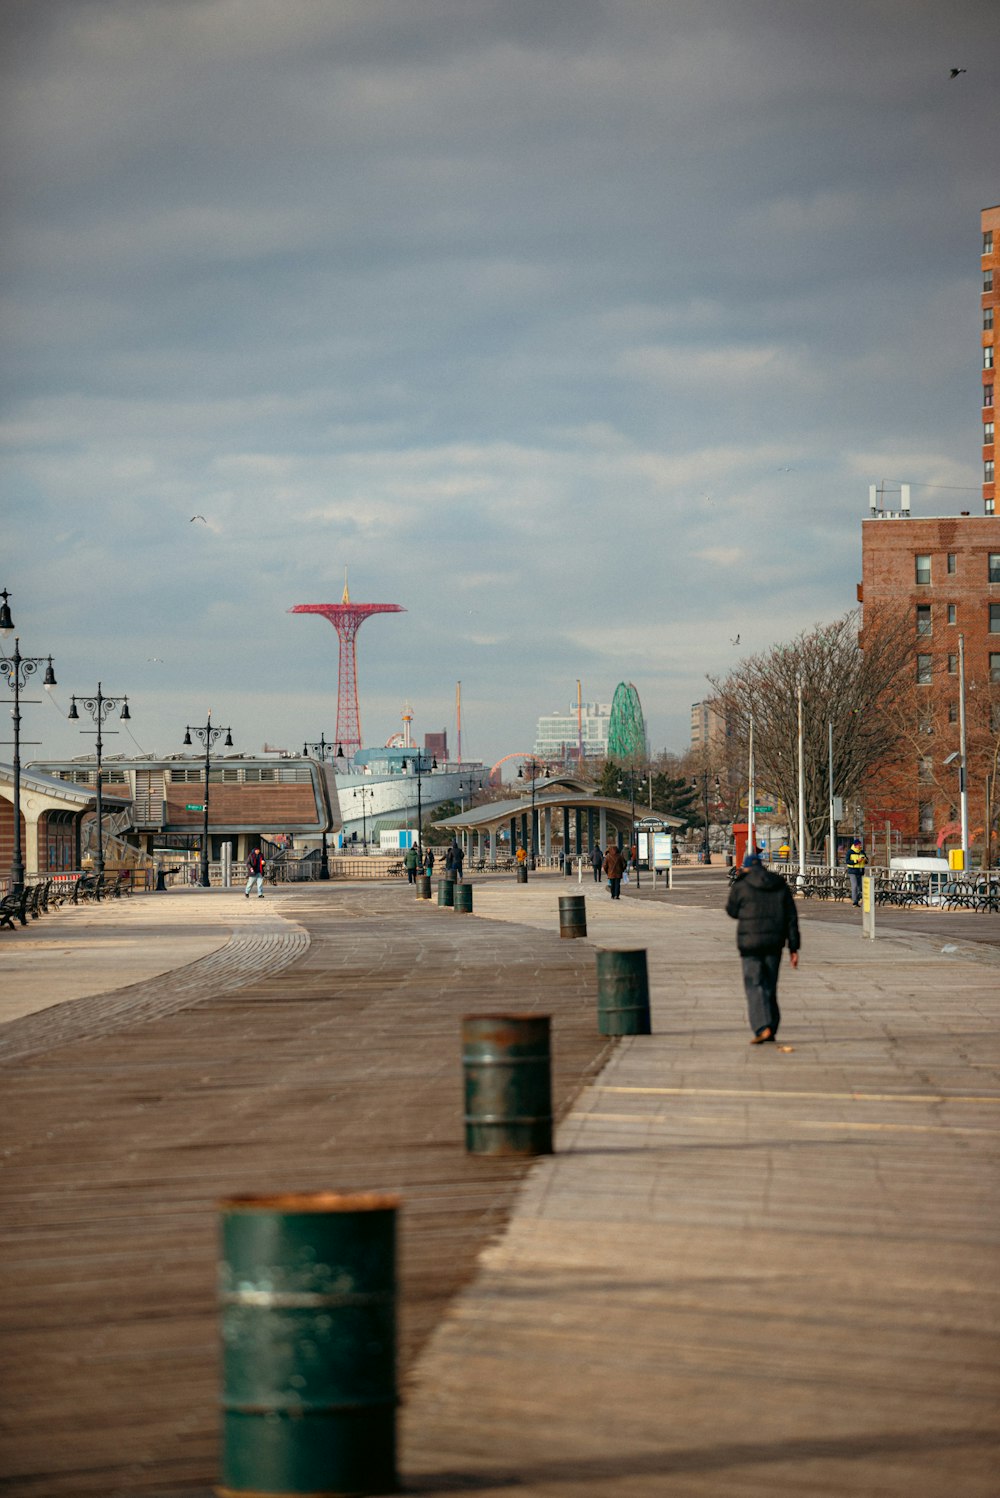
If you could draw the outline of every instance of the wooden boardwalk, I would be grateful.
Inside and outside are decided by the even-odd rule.
[[[408,1372],[453,1294],[472,1276],[480,1250],[502,1231],[524,1164],[470,1160],[462,1148],[459,1022],[464,1012],[538,1008],[556,1018],[555,1091],[563,1111],[609,1050],[593,1033],[593,958],[581,943],[560,942],[557,933],[488,923],[416,902],[408,885],[293,889],[256,908],[239,895],[161,896],[160,912],[233,922],[234,938],[168,980],[158,976],[108,995],[86,997],[6,1025],[8,1055],[0,1070],[4,1098],[0,1214],[3,1296],[0,1311],[0,1486],[22,1498],[204,1491],[216,1474],[217,1358],[215,1202],[221,1195],[287,1189],[388,1189],[403,1193],[401,1273],[402,1368]],[[138,919],[133,910],[102,907],[106,925]],[[74,912],[60,919],[71,950]]]

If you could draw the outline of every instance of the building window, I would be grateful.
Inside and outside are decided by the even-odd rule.
[[[983,369],[992,369],[994,366],[994,346],[991,344],[983,347]]]
[[[930,684],[932,679],[932,656],[929,654],[917,654],[917,684]]]
[[[169,772],[169,778],[172,783],[200,783],[203,779],[203,769],[199,768],[192,768],[172,767]]]
[[[994,482],[995,463],[993,459],[988,459],[984,461],[984,483],[990,484]]]
[[[272,783],[278,780],[277,768],[272,767],[245,767],[244,776],[245,783]]]
[[[957,674],[957,654],[949,654],[947,658],[947,666],[948,674],[953,675]]]
[[[932,624],[931,607],[928,605],[918,605],[916,608],[916,627],[918,635],[930,635],[932,632]]]
[[[989,604],[989,633],[1000,634],[1000,604]]]
[[[993,288],[993,274],[992,270],[985,270],[983,278],[983,288],[984,292],[992,292]]]
[[[933,713],[929,708],[920,714],[918,718],[918,732],[922,735],[932,735],[934,731],[934,720]]]
[[[983,404],[984,408],[990,408],[994,406],[994,387],[992,383],[988,383],[983,385]]]
[[[983,242],[982,255],[985,256],[993,254],[993,229],[983,230]]]
[[[920,759],[918,763],[918,778],[919,782],[924,784],[933,782],[934,777],[933,772],[933,759],[925,756]]]
[[[948,706],[948,721],[951,725],[958,721],[958,708],[956,703],[952,702]]]
[[[922,834],[933,835],[934,831],[934,812],[933,803],[929,802],[922,802],[919,806],[919,815],[920,831]]]
[[[988,581],[991,583],[1000,583],[1000,552],[988,554]]]
[[[953,553],[949,553],[947,556],[947,575],[955,575],[957,568],[957,555]]]
[[[990,677],[991,682],[1000,683],[1000,652],[995,653],[990,653],[989,659]]]
[[[931,559],[930,555],[918,555],[915,556],[915,580],[917,584],[930,584],[931,580]]]
[[[949,625],[955,625],[957,621],[957,612],[956,605],[950,603],[947,607],[947,621]]]
[[[994,423],[992,420],[984,422],[983,427],[983,445],[994,445]]]
[[[994,326],[994,313],[992,306],[983,310],[983,330],[992,330]]]

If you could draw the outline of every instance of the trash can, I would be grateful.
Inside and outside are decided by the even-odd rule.
[[[438,902],[439,907],[450,908],[454,908],[454,900],[455,882],[453,879],[443,878],[438,881]]]
[[[499,1015],[466,1015],[461,1022],[465,1105],[465,1140],[468,1153],[490,1156],[531,1156],[551,1153],[553,1128],[551,1091],[550,1016],[505,1014]]]
[[[423,874],[418,874],[415,881],[416,891],[416,898],[420,900],[431,900],[431,881],[430,876]]]
[[[219,1274],[222,1341],[222,1480],[215,1492],[233,1498],[237,1495],[378,1494],[396,1491],[396,1219],[399,1197],[374,1192],[351,1194],[323,1193],[234,1198],[221,1202],[221,1248]]]
[[[528,873],[526,863],[518,863],[516,871],[516,882],[520,884],[526,884],[528,881]]]
[[[586,907],[585,897],[581,894],[560,896],[558,901],[559,913],[559,933],[561,938],[578,938],[587,936]]]
[[[473,913],[473,886],[465,881],[453,885],[453,905],[456,913]]]
[[[646,950],[613,950],[601,949],[596,954],[598,986],[598,1033],[605,1036],[640,1035],[651,1034],[647,955]]]

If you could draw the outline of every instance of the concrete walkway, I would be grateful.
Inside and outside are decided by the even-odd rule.
[[[482,1259],[480,1275],[453,1305],[422,1359],[405,1411],[404,1473],[415,1491],[488,1495],[671,1495],[899,1495],[906,1498],[990,1498],[998,1491],[998,1301],[997,1125],[1000,1120],[1000,967],[978,954],[942,956],[939,943],[911,936],[865,944],[854,928],[809,921],[801,967],[782,972],[783,1040],[792,1050],[749,1046],[731,923],[721,914],[627,901],[588,891],[589,941],[649,949],[655,1034],[626,1041],[559,1130],[556,1156],[537,1163],[523,1188],[509,1230]],[[527,890],[476,890],[480,917],[551,925],[556,891],[536,883]]]

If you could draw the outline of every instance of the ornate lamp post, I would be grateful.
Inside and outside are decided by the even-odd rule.
[[[325,765],[327,758],[327,750],[332,750],[334,744],[325,740],[325,736],[321,733],[320,741],[303,743],[303,755],[314,753]],[[327,834],[327,830],[324,826],[322,837],[322,845],[320,871],[320,881],[328,881],[330,877]],[[343,750],[339,747],[339,753],[343,758]]]
[[[210,784],[211,750],[221,735],[225,733],[224,747],[232,747],[231,727],[213,726],[211,719],[211,710],[208,711],[206,725],[196,726],[187,725],[183,742],[187,747],[192,745],[192,734],[205,746],[203,824],[203,830],[200,860],[200,885],[205,888],[209,888],[209,790]]]
[[[43,683],[46,690],[57,685],[51,657],[27,657],[20,655],[19,638],[15,638],[13,654],[0,657],[0,671],[5,677],[15,700],[12,713],[14,735],[13,742],[13,854],[11,864],[11,888],[13,893],[18,893],[23,889],[25,876],[21,832],[20,798],[20,758],[21,690],[43,663],[47,662]],[[14,630],[7,590],[2,590],[0,610],[0,635],[9,636]]]
[[[636,780],[634,765],[629,772],[629,783],[631,803],[631,824],[629,842],[630,859],[635,834]],[[637,891],[641,886],[639,863],[637,852],[635,869],[636,877],[636,885]],[[620,779],[618,788],[621,793],[624,789],[624,783]]]
[[[363,843],[363,851],[365,856],[367,856],[366,806],[366,798],[374,798],[375,793],[373,788],[361,787],[354,790],[354,797],[356,798],[360,795],[362,799]]]
[[[96,788],[97,852],[95,868],[99,878],[104,872],[103,834],[102,821],[103,810],[102,799],[102,753],[103,747],[102,726],[110,714],[120,707],[120,719],[127,722],[130,718],[127,696],[113,697],[104,695],[99,681],[96,695],[88,697],[72,696],[68,719],[75,720],[79,719],[78,701],[90,715],[96,726]],[[89,734],[91,730],[81,730]]]
[[[418,784],[417,846],[422,848],[422,774],[427,772],[423,771],[421,754],[418,750],[413,759],[412,765]],[[431,771],[437,770],[438,764],[436,757],[432,757]],[[407,769],[407,762],[404,758],[401,766],[405,773]]]

